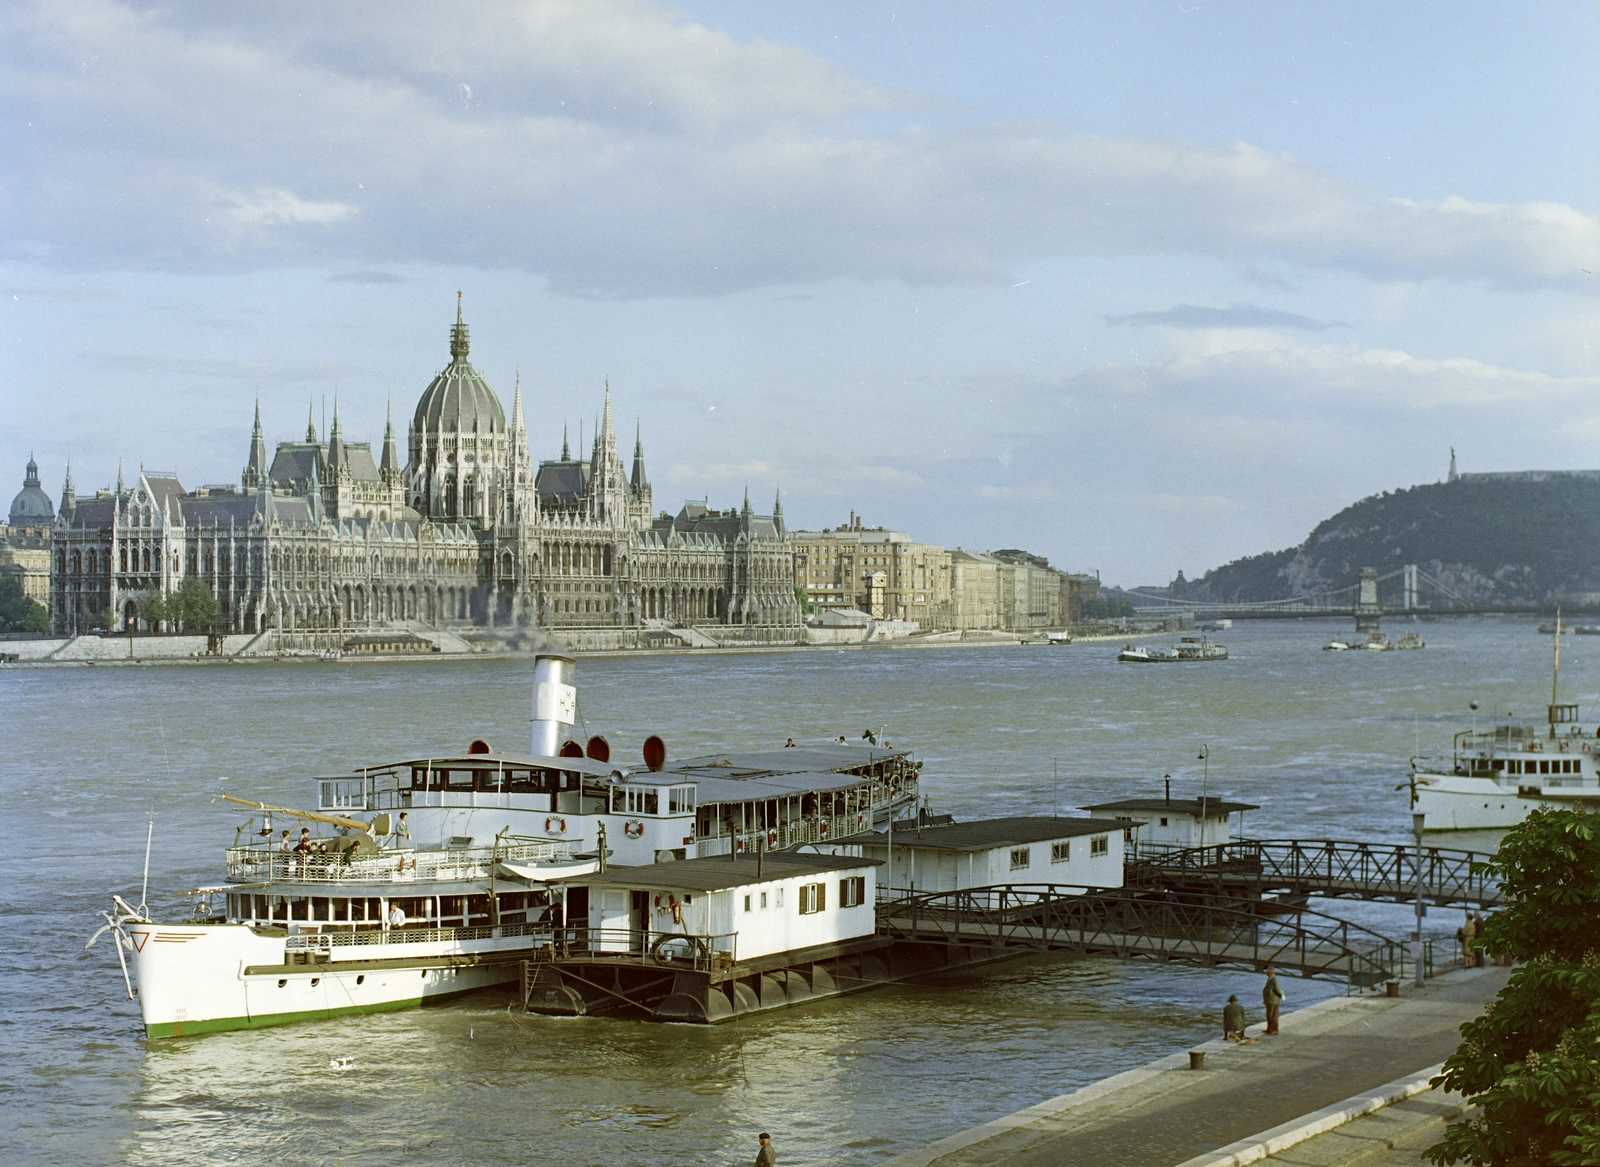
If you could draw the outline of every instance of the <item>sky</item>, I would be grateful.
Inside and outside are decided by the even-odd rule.
[[[347,437],[380,441],[390,407],[400,436],[446,350],[460,290],[476,365],[508,404],[520,378],[535,459],[588,435],[608,382],[620,430],[640,430],[658,509],[694,498],[767,510],[779,490],[790,526],[881,525],[954,548],[1022,547],[1118,585],[1152,584],[1302,541],[1315,523],[1363,496],[1444,477],[1453,446],[1462,470],[1600,468],[1600,102],[1595,5],[1207,3],[955,5],[582,2],[215,5],[15,1],[0,16],[0,497],[34,454],[53,497],[69,460],[79,494],[143,467],[177,472],[187,486],[238,480],[257,399],[268,440],[297,440],[337,408]]]

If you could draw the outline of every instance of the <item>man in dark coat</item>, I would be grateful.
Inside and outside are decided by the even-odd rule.
[[[758,1135],[760,1147],[753,1167],[775,1167],[776,1159],[775,1151],[771,1143],[770,1135],[766,1132],[762,1132]]]
[[[1246,1024],[1245,1010],[1238,1000],[1236,995],[1230,995],[1223,1011],[1223,1023],[1225,1039],[1243,1041]]]
[[[1265,1036],[1276,1036],[1279,1032],[1279,1019],[1281,1003],[1284,999],[1284,995],[1280,987],[1273,966],[1265,968],[1266,978],[1262,991],[1263,1001],[1266,1011],[1266,1021]]]

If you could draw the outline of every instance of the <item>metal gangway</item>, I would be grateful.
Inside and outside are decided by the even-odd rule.
[[[1209,898],[1197,901],[1170,893],[1141,892],[1133,888],[1085,890],[1051,885],[1002,885],[887,900],[878,905],[878,933],[900,943],[933,944],[1089,955],[1098,954],[1260,970],[1270,966],[1287,973],[1344,982],[1349,992],[1409,978],[1416,970],[1411,946],[1344,920],[1309,910],[1267,913]],[[1423,945],[1424,976],[1435,973],[1432,941]]]
[[[1204,888],[1211,894],[1250,898],[1277,896],[1344,898],[1410,903],[1417,898],[1419,888],[1425,902],[1438,906],[1489,908],[1503,903],[1499,881],[1481,869],[1489,853],[1424,847],[1419,870],[1415,846],[1334,840],[1243,840],[1213,846],[1169,851],[1141,850],[1125,864],[1125,882],[1136,887]]]

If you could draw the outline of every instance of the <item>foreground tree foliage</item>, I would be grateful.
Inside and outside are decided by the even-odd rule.
[[[1479,1117],[1448,1127],[1444,1140],[1422,1154],[1435,1165],[1575,1165],[1600,1163],[1600,830],[1600,817],[1541,808],[1507,834],[1488,869],[1499,875],[1509,904],[1488,921],[1480,941],[1489,952],[1509,954],[1520,965],[1484,1015],[1461,1027],[1464,1040],[1434,1083],[1468,1096],[1480,1109]]]

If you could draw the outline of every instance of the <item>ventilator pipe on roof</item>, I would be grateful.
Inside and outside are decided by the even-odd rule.
[[[576,713],[575,662],[572,658],[554,654],[540,654],[536,656],[534,670],[531,754],[536,757],[557,757],[567,728],[573,725]]]

